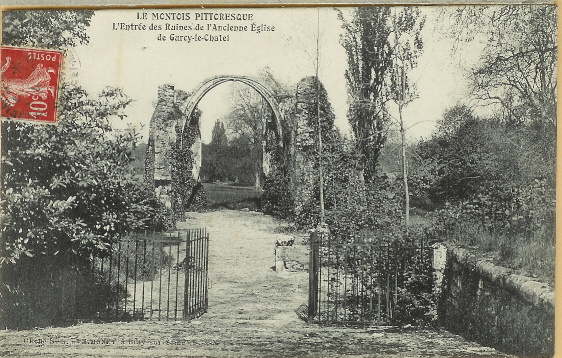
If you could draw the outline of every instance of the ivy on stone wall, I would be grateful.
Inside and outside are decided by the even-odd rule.
[[[279,111],[283,118],[280,120],[282,136],[281,141],[278,140],[276,127],[274,123],[269,123],[266,135],[266,141],[265,152],[269,154],[270,158],[269,163],[269,169],[263,187],[263,193],[261,199],[261,205],[262,211],[266,214],[272,215],[283,218],[292,218],[294,213],[295,197],[295,192],[293,183],[294,167],[294,141],[296,125],[295,118],[295,101],[294,97],[284,97],[279,104]],[[281,142],[283,147],[280,147],[279,142]]]
[[[288,218],[292,217],[294,204],[294,200],[291,189],[290,170],[289,162],[283,150],[277,147],[271,151],[270,171],[265,181],[263,188],[263,193],[261,199],[261,203],[262,211],[266,214],[277,216],[283,218]]]
[[[176,142],[171,153],[172,158],[169,158],[171,164],[171,191],[172,209],[176,218],[181,218],[184,211],[200,209],[205,201],[205,193],[203,188],[198,179],[193,177],[192,170],[194,163],[194,157],[192,147],[200,136],[200,132],[198,126],[201,111],[197,110],[192,114],[191,125],[186,127],[182,138],[183,115],[177,107],[174,115],[178,118],[175,129],[176,133]]]

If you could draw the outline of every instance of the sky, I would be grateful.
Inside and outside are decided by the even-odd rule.
[[[289,87],[294,87],[303,77],[315,75],[317,34],[319,33],[319,77],[325,87],[336,116],[335,124],[345,133],[351,132],[347,120],[347,89],[344,75],[347,67],[346,53],[340,43],[341,25],[334,8],[287,8],[265,9],[240,8],[236,9],[218,9],[100,10],[95,13],[88,29],[89,45],[77,47],[72,55],[77,82],[92,94],[97,94],[106,86],[121,87],[134,102],[125,110],[126,118],[115,127],[133,126],[147,140],[148,128],[157,98],[158,86],[169,83],[182,90],[192,92],[206,79],[219,75],[238,75],[256,77],[266,67],[276,79]],[[478,43],[464,49],[462,53],[451,53],[452,41],[441,35],[436,26],[441,22],[437,15],[439,7],[422,7],[422,13],[428,18],[423,33],[425,46],[417,67],[411,74],[418,87],[419,97],[406,108],[404,114],[409,140],[430,136],[437,120],[447,108],[466,98],[468,81],[462,69],[475,63],[481,50]],[[208,143],[215,120],[224,117],[232,107],[229,84],[223,84],[210,91],[198,105],[204,114],[201,121],[203,141]],[[228,41],[186,41],[193,35],[228,35]],[[212,31],[212,25],[247,26],[247,31]],[[192,30],[177,30],[177,26],[192,26]],[[153,30],[151,26],[162,26],[162,30]],[[177,40],[179,35],[183,41],[171,41],[170,36]],[[166,36],[166,41],[158,40],[159,36]],[[195,26],[201,26],[203,30],[195,30]],[[252,29],[270,30],[259,32]],[[344,14],[350,10],[343,7]]]

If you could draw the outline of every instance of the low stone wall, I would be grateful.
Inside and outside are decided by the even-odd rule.
[[[468,250],[457,247],[447,247],[447,261],[444,274],[441,298],[439,305],[439,318],[442,325],[450,331],[485,345],[496,348],[511,354],[526,356],[552,356],[554,352],[554,289],[529,277],[513,274],[511,270],[497,266],[485,260],[480,260]]]

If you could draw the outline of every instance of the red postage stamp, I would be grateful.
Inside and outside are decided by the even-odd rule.
[[[56,123],[56,111],[60,72],[62,67],[62,51],[57,51],[1,46],[0,50],[1,54],[1,116],[5,118],[26,120],[49,123]]]

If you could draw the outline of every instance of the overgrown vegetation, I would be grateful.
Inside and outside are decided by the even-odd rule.
[[[487,42],[479,63],[472,70],[474,100],[495,109],[487,116],[476,116],[470,108],[461,104],[450,108],[443,116],[434,135],[412,148],[415,153],[413,167],[415,191],[428,206],[440,209],[431,214],[433,221],[430,236],[488,252],[499,263],[550,283],[554,283],[555,244],[556,128],[556,65],[557,55],[556,8],[552,6],[501,6],[497,7],[461,7],[451,13],[455,21],[455,30],[450,33],[458,39],[470,42],[476,36],[483,36]]]
[[[388,69],[395,68],[405,72],[402,61],[393,65],[392,61],[400,60],[392,50],[392,17],[400,10],[373,8],[363,8],[352,11],[352,20],[341,16],[345,32],[342,43],[348,55],[349,68],[347,77],[350,94],[350,109],[348,115],[355,136],[349,144],[333,137],[320,156],[324,167],[326,220],[335,241],[351,233],[357,238],[362,231],[400,241],[423,236],[428,242],[443,241],[466,245],[489,253],[501,264],[552,283],[554,276],[555,241],[556,75],[556,11],[554,6],[501,6],[497,7],[461,7],[452,11],[453,17],[485,37],[488,41],[480,62],[472,71],[474,100],[493,109],[485,116],[476,116],[471,108],[461,104],[451,107],[443,116],[433,137],[416,144],[402,147],[402,162],[411,161],[409,173],[403,167],[395,180],[385,177],[379,166],[380,150],[385,143],[388,123],[386,103],[403,80]],[[409,280],[417,289],[406,289],[404,296],[409,312],[418,312],[407,320],[419,323],[435,314],[435,302],[417,284],[432,286],[431,278],[414,273]],[[319,184],[316,179],[312,196],[294,217],[296,224],[304,228],[313,228],[319,224],[320,198]],[[403,184],[410,186],[413,201],[422,211],[431,211],[429,222],[405,232],[400,227],[409,213],[407,200],[399,193],[404,190]],[[474,34],[467,34],[464,27],[455,22],[454,36],[471,41]],[[415,13],[406,26],[413,25],[417,21]]]
[[[3,326],[25,328],[31,325],[58,324],[63,322],[71,312],[65,305],[73,285],[81,285],[80,295],[85,295],[83,310],[76,306],[75,314],[87,316],[96,306],[92,299],[98,296],[98,275],[92,268],[94,258],[108,253],[112,243],[132,232],[150,229],[161,230],[173,225],[168,211],[144,185],[133,179],[128,169],[137,136],[134,132],[114,130],[110,123],[131,101],[121,90],[107,87],[96,99],[90,96],[81,88],[65,80],[60,89],[58,103],[58,124],[41,126],[22,122],[2,121],[2,218],[0,256],[1,279],[0,298],[0,314]],[[35,13],[39,21],[23,21],[35,12],[8,12],[2,15],[6,24],[21,23],[16,30],[11,25],[2,28],[6,45],[45,44],[65,50],[77,41],[88,42],[84,30],[88,25],[92,12],[61,11]],[[65,29],[72,23],[71,38],[66,37]],[[57,38],[57,29],[63,31],[63,36]],[[50,18],[53,22],[46,25]]]
[[[171,175],[172,179],[171,186],[171,206],[176,220],[180,220],[183,216],[185,211],[201,209],[205,202],[206,193],[198,178],[194,177],[193,170],[195,158],[191,149],[200,135],[198,125],[201,112],[197,109],[192,115],[192,124],[186,127],[182,134],[182,121],[177,121],[175,131],[178,138],[183,135],[183,141],[176,141],[175,145],[172,151],[171,166]],[[174,115],[181,118],[182,114],[176,106]]]
[[[552,283],[555,258],[555,194],[554,163],[544,159],[529,133],[534,130],[525,124],[514,129],[498,121],[476,118],[465,108],[454,108],[446,116],[456,113],[464,118],[456,117],[457,126],[448,131],[444,128],[440,129],[431,140],[420,143],[416,149],[420,159],[426,166],[417,176],[430,185],[425,192],[432,205],[436,205],[439,209],[431,214],[433,221],[430,234],[435,238],[444,237],[449,241],[463,245],[468,245],[493,254],[499,263]],[[427,167],[435,169],[428,171]]]

